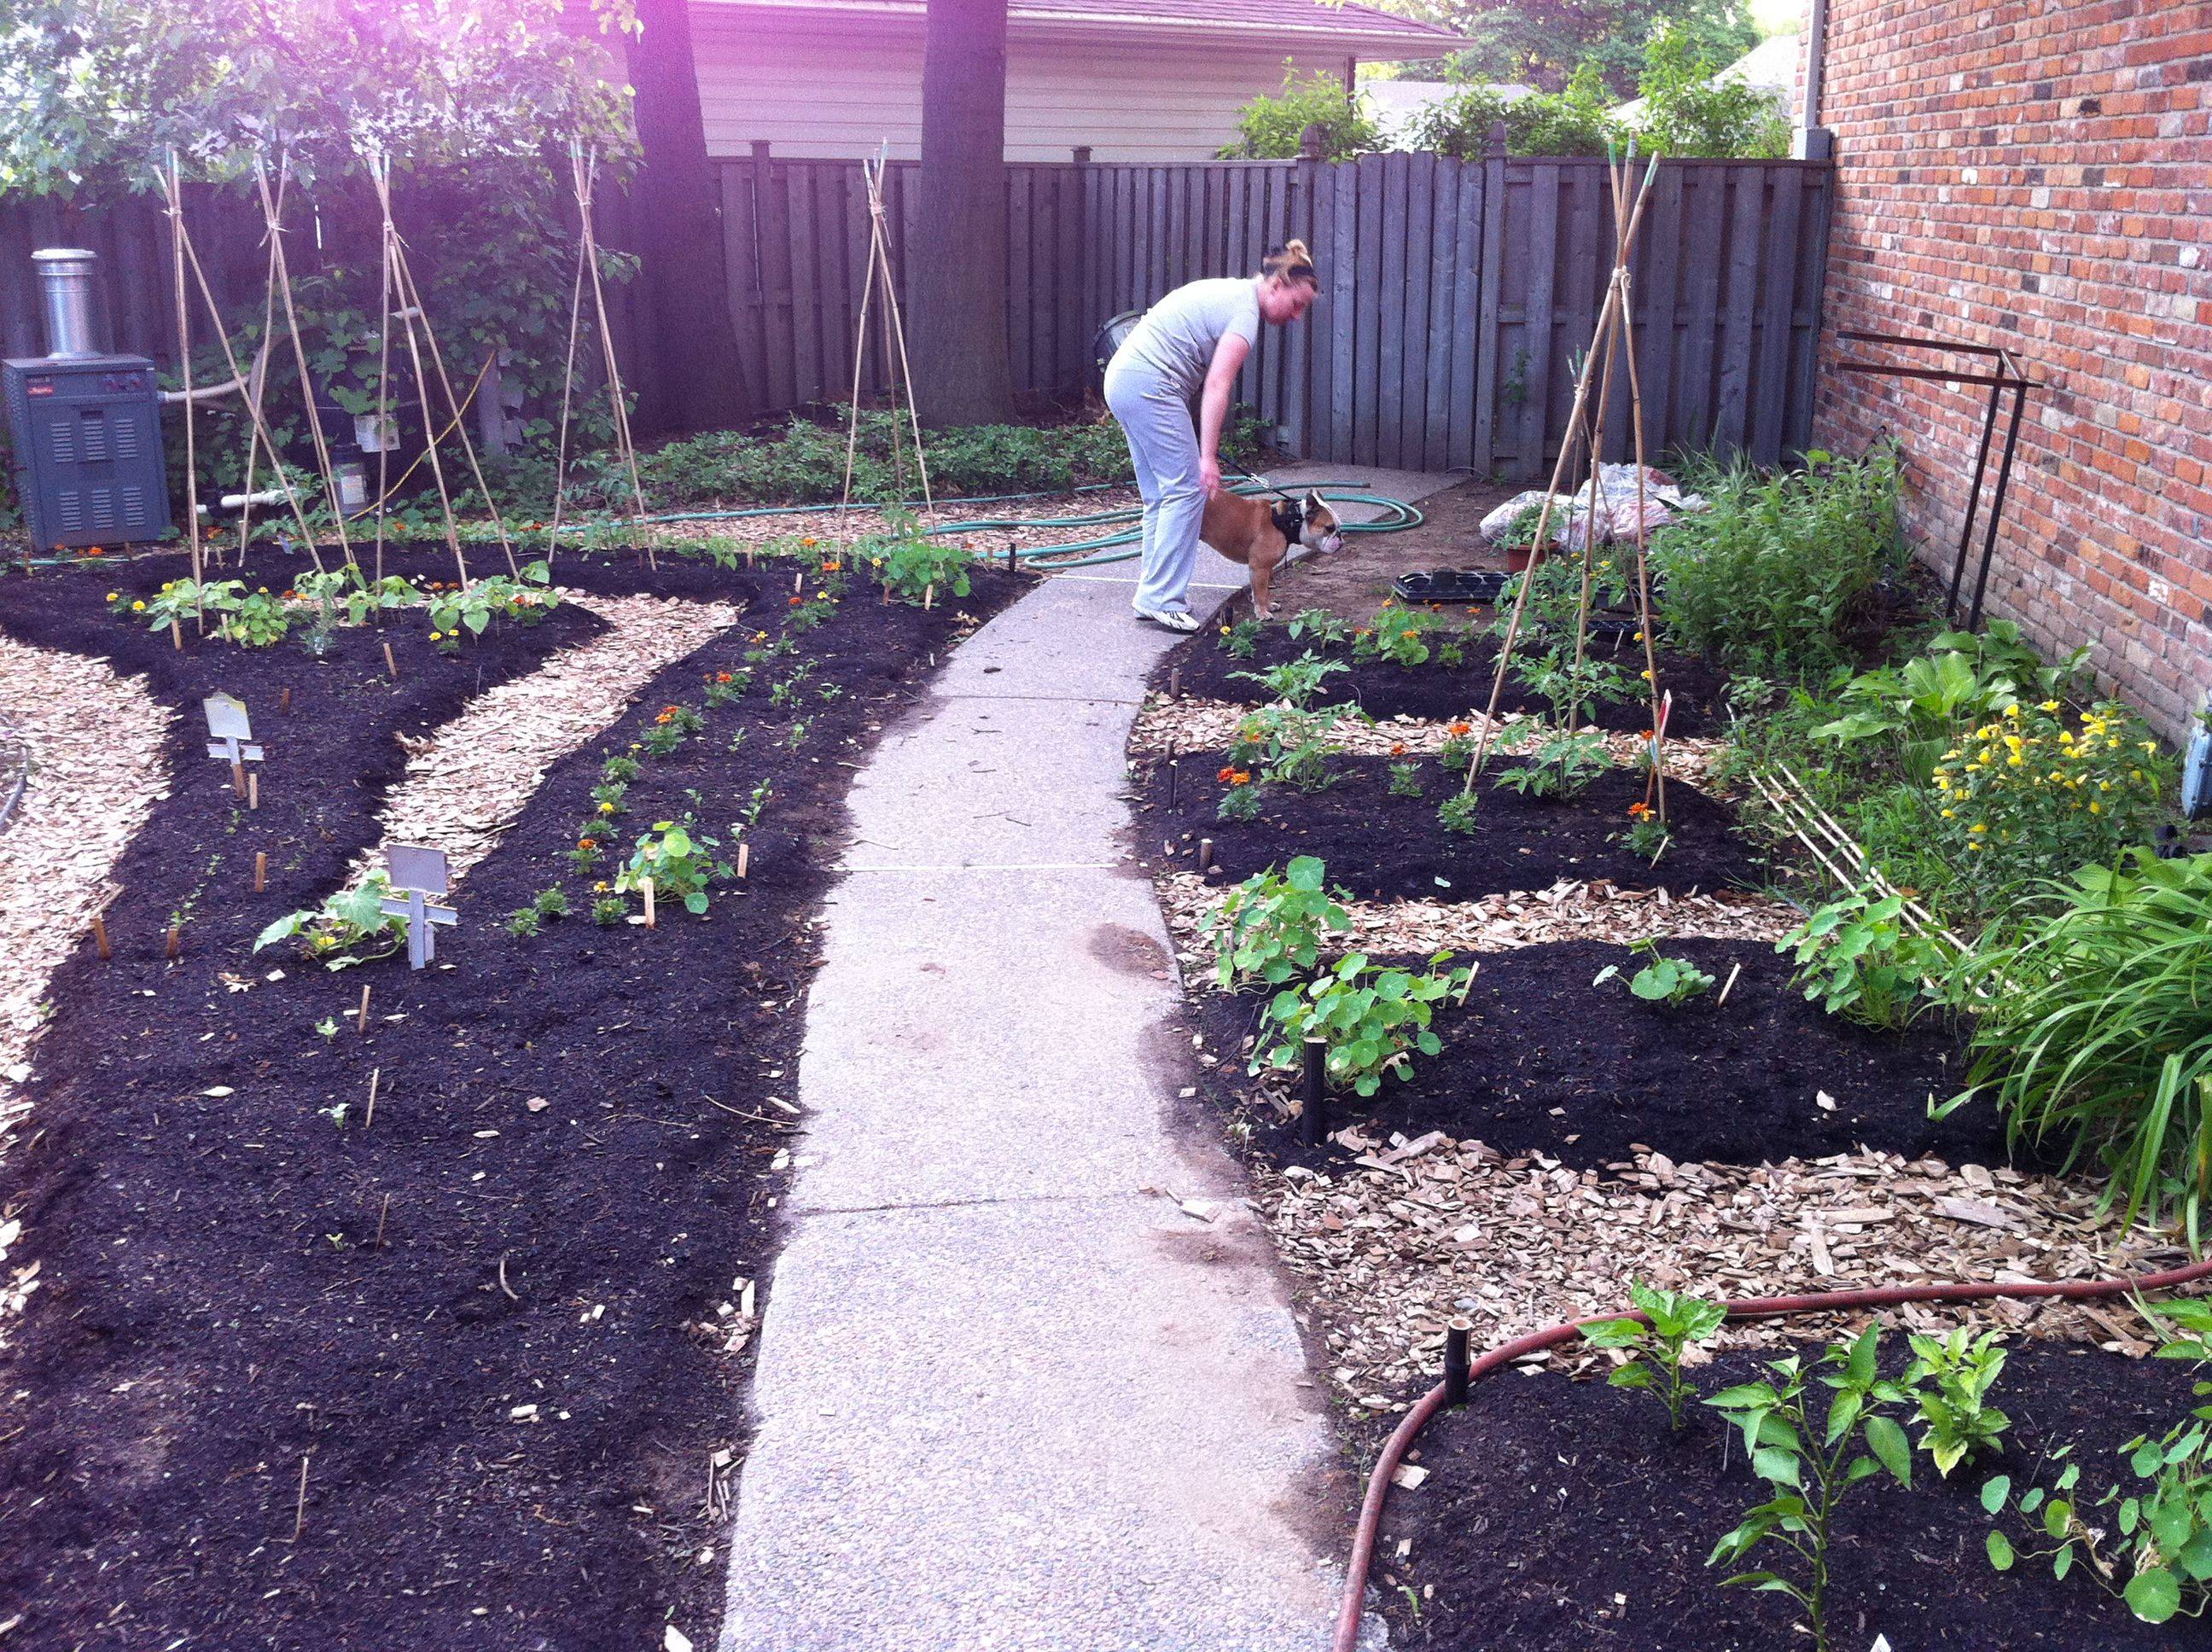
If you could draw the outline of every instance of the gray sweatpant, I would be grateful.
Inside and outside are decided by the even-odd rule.
[[[1106,402],[1125,433],[1143,502],[1141,575],[1133,603],[1139,610],[1183,610],[1194,568],[1206,497],[1200,476],[1200,455],[1190,409],[1179,391],[1141,364],[1127,364],[1118,356],[1109,366],[1103,386]]]

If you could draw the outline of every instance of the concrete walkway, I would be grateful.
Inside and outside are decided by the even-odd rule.
[[[1054,578],[986,626],[952,657],[921,717],[892,732],[856,782],[848,874],[831,898],[798,1084],[808,1115],[787,1234],[763,1331],[753,1403],[759,1426],[740,1479],[723,1652],[1310,1652],[1324,1645],[1334,1604],[1333,1442],[1267,1246],[1207,1127],[1179,1133],[1171,1119],[1188,1053],[1162,1024],[1177,1003],[1173,957],[1147,883],[1125,859],[1124,746],[1147,671],[1176,640],[1129,615],[1131,563]],[[1201,611],[1244,582],[1243,570],[1206,553],[1191,603]],[[1416,498],[1450,479],[1364,471],[1382,492]]]

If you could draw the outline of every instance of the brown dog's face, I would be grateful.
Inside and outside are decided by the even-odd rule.
[[[1304,524],[1300,539],[1303,545],[1320,553],[1333,553],[1340,549],[1342,542],[1342,532],[1336,516],[1316,492],[1310,492],[1304,503]]]

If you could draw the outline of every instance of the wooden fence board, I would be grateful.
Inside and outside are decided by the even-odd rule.
[[[1759,264],[1763,247],[1759,221],[1764,205],[1765,179],[1761,172],[1733,168],[1727,175],[1731,194],[1725,246],[1726,270],[1719,378],[1717,386],[1713,442],[1716,451],[1727,454],[1743,450],[1748,427],[1747,405],[1754,337]]]

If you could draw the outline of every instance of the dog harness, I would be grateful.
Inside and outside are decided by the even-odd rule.
[[[1274,507],[1272,513],[1272,523],[1284,536],[1287,545],[1295,546],[1301,542],[1304,521],[1304,505],[1303,500],[1286,500]]]

